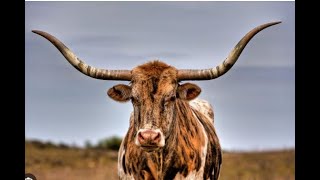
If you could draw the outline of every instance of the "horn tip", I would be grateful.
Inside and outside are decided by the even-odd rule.
[[[259,27],[263,29],[268,27],[273,26],[277,24],[282,23],[282,21],[273,21],[275,22],[271,22],[264,24],[260,26]]]
[[[42,31],[38,30],[32,30],[32,32],[37,34],[41,34]]]
[[[270,24],[274,25],[282,23],[282,21],[275,21],[271,23]]]

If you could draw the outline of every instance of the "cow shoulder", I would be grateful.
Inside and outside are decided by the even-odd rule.
[[[206,116],[208,118],[212,120],[212,124],[214,121],[214,114],[212,105],[208,102],[208,101],[197,98],[196,99],[189,101],[190,106],[201,113],[202,114]]]

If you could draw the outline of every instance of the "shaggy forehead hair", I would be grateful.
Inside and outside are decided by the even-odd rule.
[[[149,92],[150,93],[146,95],[150,95],[152,98],[157,94],[164,94],[170,92],[175,84],[177,84],[177,69],[162,62],[158,61],[153,61],[139,66],[133,69],[132,71],[133,79],[132,77],[133,92],[132,90],[133,95],[137,95],[138,94],[142,95],[143,92],[148,90]],[[147,88],[148,89],[143,89],[143,88]]]

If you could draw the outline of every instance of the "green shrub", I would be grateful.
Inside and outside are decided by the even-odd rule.
[[[119,150],[122,140],[123,139],[117,136],[111,136],[113,137],[106,138],[102,140],[99,141],[96,147],[97,148],[107,149],[112,150]]]

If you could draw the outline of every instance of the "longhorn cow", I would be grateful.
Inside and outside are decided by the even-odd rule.
[[[181,83],[181,81],[192,80],[209,80],[217,78],[226,73],[235,63],[248,42],[260,31],[264,29],[281,22],[272,22],[258,26],[247,33],[238,43],[223,62],[214,68],[204,69],[178,69],[160,61],[152,61],[138,66],[130,70],[117,70],[101,69],[90,66],[80,59],[60,41],[53,36],[45,32],[37,30],[31,31],[42,36],[48,40],[59,50],[69,63],[84,74],[93,78],[105,80],[113,80],[130,81],[129,85],[122,84],[116,85],[109,89],[107,93],[109,97],[116,101],[121,102],[131,101],[134,109],[130,117],[129,129],[121,144],[118,155],[118,174],[120,179],[151,180],[190,179],[203,179],[218,180],[220,173],[220,169],[222,162],[222,153],[219,141],[214,125],[214,115],[212,107],[208,102],[197,98],[201,91],[200,87],[192,83]]]

